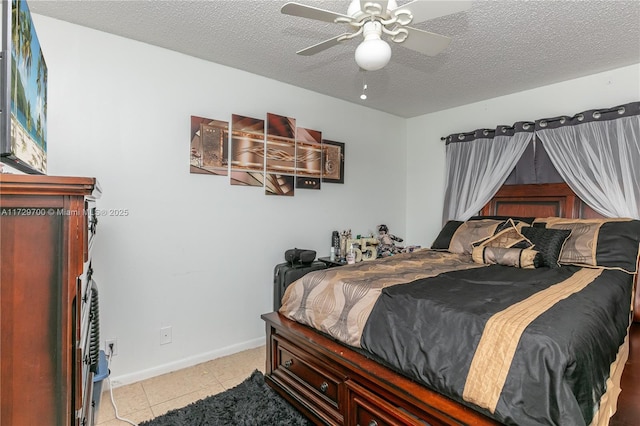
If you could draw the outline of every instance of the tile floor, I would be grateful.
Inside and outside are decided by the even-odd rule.
[[[136,423],[151,419],[161,415],[173,409],[180,408],[198,400],[234,387],[248,377],[256,368],[264,373],[266,350],[264,345],[256,348],[247,350],[180,370],[114,389],[113,393],[119,415]],[[103,386],[103,391],[96,422],[100,426],[120,426],[128,424],[116,419],[114,410],[110,399],[108,382],[104,381]]]

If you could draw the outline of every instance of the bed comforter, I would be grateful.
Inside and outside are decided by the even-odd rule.
[[[359,348],[381,362],[430,388],[470,406],[505,424],[530,425],[536,424],[589,425],[597,415],[600,400],[606,392],[612,363],[620,357],[630,321],[632,275],[619,271],[569,266],[557,268],[523,269],[474,263],[468,255],[428,250],[421,250],[384,259],[310,273],[288,288],[280,311],[284,316],[315,328],[348,345]]]

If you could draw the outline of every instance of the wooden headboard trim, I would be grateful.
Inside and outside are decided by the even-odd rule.
[[[603,217],[591,210],[570,188],[566,183],[547,184],[507,185],[502,187],[482,210],[480,215],[516,215],[512,214],[503,214],[514,209],[522,212],[521,216],[581,218]]]

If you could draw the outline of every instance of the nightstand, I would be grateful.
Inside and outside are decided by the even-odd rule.
[[[340,266],[347,265],[346,259],[345,261],[333,260],[332,261],[330,257],[319,257],[318,260],[325,263],[329,269],[330,268]]]

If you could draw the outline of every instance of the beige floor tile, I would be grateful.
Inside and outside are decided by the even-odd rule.
[[[249,376],[256,368],[254,363],[240,362],[236,363],[222,366],[218,369],[214,370],[214,374],[219,381],[221,383],[240,377],[245,378]]]
[[[237,377],[229,379],[223,382],[222,381],[222,386],[227,390],[232,388],[238,385],[244,381],[248,376],[237,376]]]
[[[212,371],[220,383],[228,382],[233,379],[246,378],[256,369],[264,372],[265,364],[265,358],[266,356],[264,347],[259,347],[228,356],[216,359],[203,364]]]
[[[121,417],[125,418],[137,424],[138,423],[154,418],[151,408],[147,408],[145,409],[134,412],[127,415],[123,415],[119,413]],[[127,423],[114,418],[103,423],[98,423],[99,426],[126,426]]]
[[[226,389],[219,383],[208,388],[202,389],[156,405],[153,405],[151,408],[154,415],[156,417],[164,414],[171,410],[184,407],[192,403],[212,395],[218,394]]]
[[[135,422],[139,422],[159,416],[173,409],[180,408],[205,397],[216,394],[236,386],[246,379],[254,370],[265,371],[266,350],[264,345],[181,370],[159,376],[140,382],[114,389],[114,398],[118,407],[119,415]],[[115,419],[115,415],[108,392],[108,386],[105,382],[104,390],[96,423],[100,426],[121,426],[125,424]]]
[[[109,391],[105,392],[102,392],[102,398],[100,401],[100,405],[98,408],[98,414],[96,418],[96,423],[100,425],[111,420],[115,419],[115,413],[111,404],[111,400],[109,395]]]
[[[118,388],[113,390],[114,399],[117,406],[119,415],[125,417],[129,414],[151,408],[146,395],[140,382]],[[102,388],[105,390],[102,395],[97,421],[98,424],[115,418],[115,412],[110,399],[108,384]]]
[[[102,393],[101,400],[96,417],[96,424],[100,425],[106,422],[115,418],[115,414],[110,400],[110,396],[108,390]]]
[[[210,370],[210,368],[201,364],[193,367],[155,377],[141,382],[148,399],[149,405],[154,406],[190,393],[216,385],[221,385],[217,379],[215,372]]]

